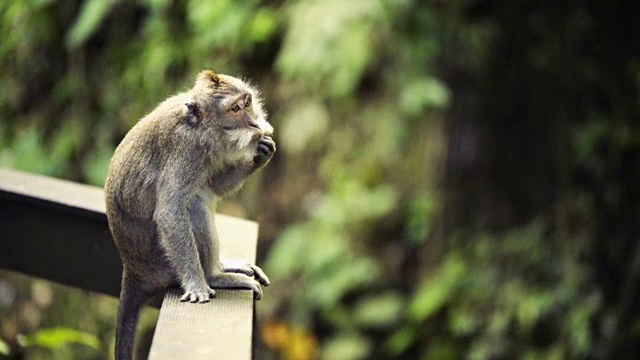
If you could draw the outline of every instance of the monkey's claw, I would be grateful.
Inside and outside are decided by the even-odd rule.
[[[216,292],[212,289],[205,285],[203,288],[196,289],[192,289],[185,291],[185,292],[180,299],[180,301],[184,302],[188,301],[192,303],[205,303],[210,301],[210,298],[216,297]]]

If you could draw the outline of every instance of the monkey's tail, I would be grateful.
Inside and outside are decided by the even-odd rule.
[[[116,332],[115,357],[116,360],[132,360],[135,341],[135,335],[141,308],[147,298],[146,294],[133,284],[125,271],[123,271],[122,282]]]

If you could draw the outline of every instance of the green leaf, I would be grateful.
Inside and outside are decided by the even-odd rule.
[[[9,355],[9,353],[10,349],[8,344],[4,341],[1,338],[0,340],[0,355]]]
[[[454,294],[459,285],[460,281],[466,273],[466,268],[464,262],[457,257],[450,257],[435,276],[424,283],[418,291],[409,307],[409,313],[412,320],[420,322],[426,319],[438,311],[449,302],[453,299]]]
[[[341,263],[349,254],[348,240],[344,238],[344,234],[330,230],[325,227],[321,228],[315,226],[309,225],[308,230],[310,234],[308,238],[313,238],[313,241],[307,243],[307,251],[312,255],[304,263],[304,272],[308,274],[317,274],[324,273],[332,269],[336,270],[341,268]]]
[[[573,306],[569,316],[569,320],[565,330],[569,335],[569,344],[573,353],[581,355],[586,355],[590,348],[592,341],[591,326],[594,313],[598,310],[601,305],[601,297],[597,294],[592,294],[587,296],[578,303]]]
[[[415,80],[407,85],[401,95],[400,100],[401,109],[407,114],[413,116],[419,115],[425,108],[440,109],[446,108],[449,104],[451,100],[451,94],[447,86],[437,79],[432,77],[428,77]]]
[[[340,334],[336,337],[329,340],[323,348],[322,359],[333,360],[351,360],[367,358],[370,354],[372,350],[372,344],[370,340],[358,334],[352,334],[340,335]]]
[[[416,340],[418,335],[417,330],[412,326],[405,326],[394,334],[391,338],[389,338],[385,344],[385,346],[392,355],[399,355],[407,350]]]
[[[411,201],[406,231],[409,238],[414,244],[421,244],[425,242],[428,236],[431,231],[437,210],[437,203],[433,196],[424,195],[416,198]]]
[[[517,318],[522,327],[526,330],[530,330],[538,321],[543,315],[549,313],[553,308],[556,303],[556,299],[553,294],[546,292],[542,293],[535,293],[525,296],[518,302],[517,309]]]
[[[300,270],[304,265],[306,261],[306,255],[308,246],[309,236],[307,229],[304,225],[294,225],[285,230],[278,240],[273,246],[265,266],[265,270],[273,280],[286,277],[292,275]]]
[[[309,304],[320,308],[329,309],[337,304],[341,298],[351,291],[363,287],[376,281],[379,277],[379,269],[374,261],[365,257],[357,257],[345,255],[333,264],[334,266],[315,273],[311,274],[313,278],[310,280],[313,284],[305,295],[308,298]]]
[[[43,329],[28,335],[19,335],[18,340],[19,344],[24,347],[36,346],[51,349],[56,349],[71,344],[79,344],[84,345],[99,351],[101,348],[101,342],[97,337],[91,334],[67,328],[51,328],[49,329]]]
[[[249,35],[253,42],[263,42],[271,38],[277,29],[278,25],[278,15],[275,11],[268,8],[260,8],[254,16],[249,26]]]
[[[400,319],[404,304],[404,299],[397,292],[388,292],[372,297],[366,298],[356,305],[354,312],[354,321],[361,325],[373,327],[383,327],[391,325]]]
[[[449,314],[449,328],[452,333],[457,336],[466,336],[471,334],[478,328],[480,321],[479,316],[475,315],[473,312],[468,309],[459,307],[454,307]]]
[[[119,0],[86,0],[83,4],[78,18],[72,28],[67,37],[67,46],[72,49],[82,45],[90,36],[94,34],[110,10],[116,3]]]
[[[336,46],[337,52],[342,54],[340,66],[336,66],[330,83],[331,91],[335,96],[345,96],[352,92],[363,74],[372,58],[373,51],[371,41],[371,30],[370,26],[364,24],[360,24],[352,27],[351,31],[347,32],[337,41]]]

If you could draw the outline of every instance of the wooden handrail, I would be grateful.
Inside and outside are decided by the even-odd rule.
[[[52,281],[114,296],[119,296],[122,265],[109,232],[105,212],[103,190],[99,188],[8,169],[0,168],[0,267],[47,279]],[[168,291],[162,304],[149,358],[154,360],[195,358],[202,359],[251,359],[253,300],[251,291],[217,291],[218,297],[207,304],[180,303],[177,289]],[[248,262],[255,261],[258,227],[255,222],[216,214],[216,222],[220,238],[221,253],[227,258],[244,260]]]
[[[122,266],[116,249],[109,232],[104,207],[104,197],[102,189],[53,178],[0,168],[0,267],[21,272],[64,284],[115,296],[119,295]]]

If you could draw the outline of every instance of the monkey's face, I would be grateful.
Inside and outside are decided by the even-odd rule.
[[[273,128],[267,121],[267,115],[263,107],[259,92],[253,87],[239,79],[229,76],[216,74],[213,85],[217,102],[217,115],[215,119],[226,134],[229,141],[237,146],[238,149],[255,148],[259,140],[266,136],[271,136],[273,132]]]

